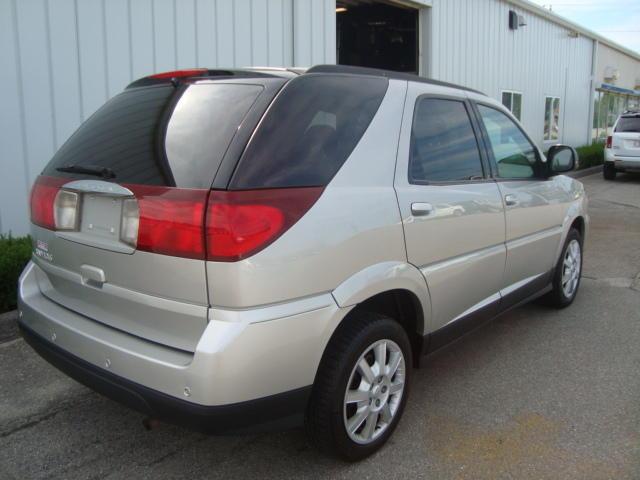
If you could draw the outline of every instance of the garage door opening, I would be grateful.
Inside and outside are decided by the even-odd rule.
[[[337,29],[337,63],[344,65],[371,67],[418,74],[418,9],[398,5],[391,2],[358,0],[338,0],[336,5]]]

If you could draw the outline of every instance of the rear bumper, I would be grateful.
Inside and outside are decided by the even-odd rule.
[[[219,406],[207,406],[195,404],[179,399],[128,380],[97,367],[67,352],[20,323],[19,327],[25,340],[37,353],[54,366],[72,378],[101,394],[146,415],[188,427],[192,429],[212,433],[237,433],[290,428],[298,425],[302,422],[311,387],[306,387],[254,400]]]
[[[33,348],[55,366],[95,390],[151,416],[213,432],[259,430],[293,426],[302,421],[308,393],[328,339],[345,312],[337,306],[330,293],[274,306],[237,311],[210,309],[208,324],[194,352],[181,351],[134,336],[78,314],[50,300],[40,292],[35,276],[36,265],[30,262],[20,278],[19,291],[20,328]]]
[[[615,155],[611,153],[612,154],[607,155],[606,160],[608,162],[612,162],[616,169],[628,171],[640,171],[640,157],[631,157]]]

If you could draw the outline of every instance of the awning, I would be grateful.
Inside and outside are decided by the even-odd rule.
[[[606,91],[610,92],[615,93],[640,97],[640,90],[633,90],[620,87],[611,84],[603,83],[596,90]]]

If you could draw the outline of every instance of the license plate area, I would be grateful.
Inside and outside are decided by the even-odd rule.
[[[79,230],[75,232],[56,232],[57,236],[74,242],[122,253],[130,254],[134,252],[134,248],[120,241],[120,237],[123,197],[89,192],[81,192]]]

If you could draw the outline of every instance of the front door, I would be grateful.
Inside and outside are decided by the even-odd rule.
[[[471,106],[463,97],[425,95],[425,85],[409,84],[399,148],[395,183],[405,234],[408,261],[419,268],[426,278],[432,302],[431,330],[436,330],[481,310],[487,313],[498,305],[505,264],[505,222],[501,194],[495,182],[489,178],[470,116]]]
[[[493,106],[477,104],[477,109],[484,132],[495,178],[505,205],[507,258],[502,289],[503,307],[507,307],[520,301],[543,288],[549,281],[558,246],[563,232],[562,223],[570,191],[562,186],[563,177],[545,178],[544,167],[537,149],[520,128],[507,114]]]

